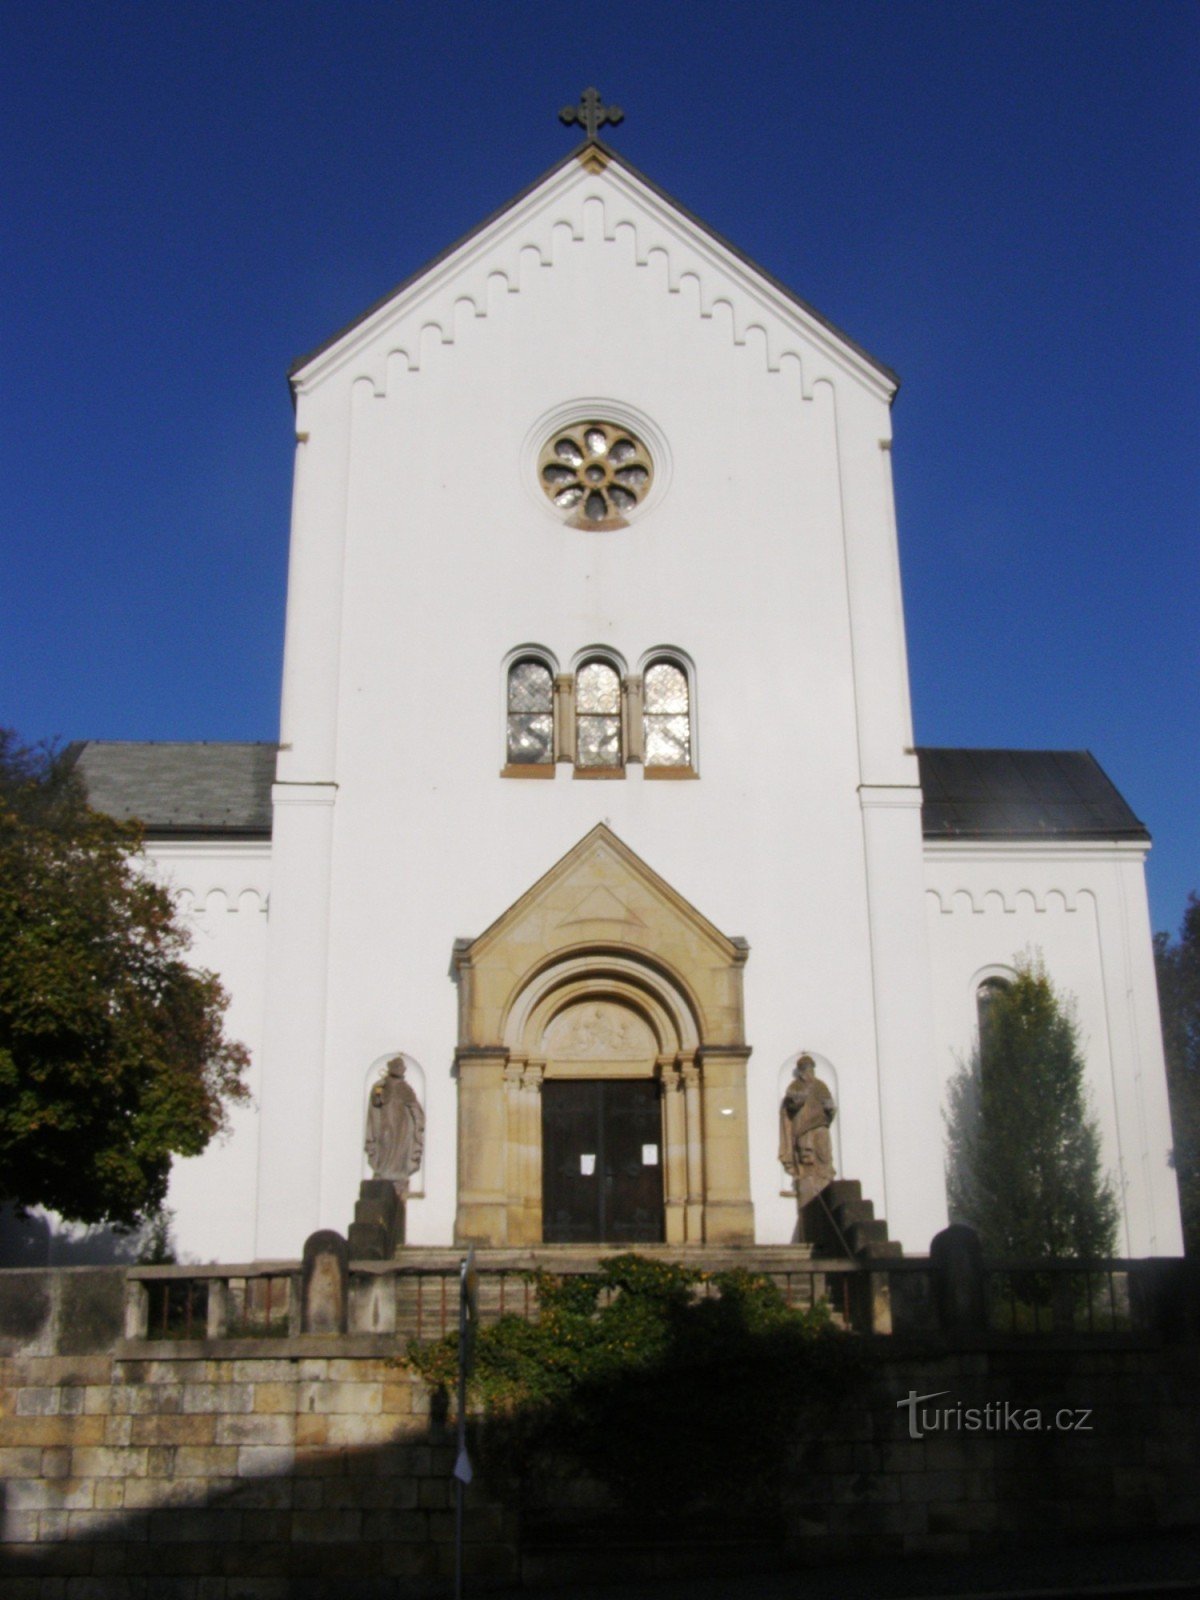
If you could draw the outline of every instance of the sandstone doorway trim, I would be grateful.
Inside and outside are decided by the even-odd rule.
[[[722,934],[602,824],[594,829],[478,938],[455,946],[455,972],[459,985],[457,1242],[492,1246],[542,1243],[542,1085],[546,1078],[653,1078],[661,1084],[663,1186],[667,1243],[753,1242],[749,1178],[741,969],[749,952],[745,943]]]

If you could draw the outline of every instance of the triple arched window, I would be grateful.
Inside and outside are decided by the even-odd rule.
[[[553,777],[558,763],[570,763],[578,777],[623,777],[629,763],[641,763],[646,777],[696,777],[694,668],[681,651],[660,649],[647,654],[636,673],[630,673],[616,653],[602,649],[580,651],[569,673],[560,673],[550,652],[531,646],[514,652],[507,662],[505,688],[505,776]]]

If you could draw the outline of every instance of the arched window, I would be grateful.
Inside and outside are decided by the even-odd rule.
[[[507,762],[512,766],[554,766],[553,672],[545,661],[535,656],[521,656],[509,666],[507,684]]]
[[[604,658],[592,658],[583,662],[577,670],[575,684],[576,738],[576,767],[584,771],[623,771],[623,755],[621,731],[621,677],[616,668]]]
[[[693,766],[688,674],[679,663],[670,657],[656,657],[648,663],[643,673],[643,718],[644,762],[647,770],[656,768],[689,771]]]
[[[980,1060],[985,1066],[992,1044],[992,1023],[993,1009],[997,1000],[1009,991],[1010,983],[1006,978],[995,976],[984,979],[978,986],[976,992],[976,1006],[978,1022]]]

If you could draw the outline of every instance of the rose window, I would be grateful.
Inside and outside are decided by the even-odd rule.
[[[630,431],[607,422],[587,422],[556,432],[543,449],[539,461],[539,476],[543,489],[555,507],[564,512],[569,526],[597,529],[627,526],[627,517],[644,499],[652,483],[653,469],[647,448]]]

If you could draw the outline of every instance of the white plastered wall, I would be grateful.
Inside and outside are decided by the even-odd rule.
[[[1058,993],[1074,1001],[1091,1107],[1101,1131],[1103,1158],[1120,1206],[1119,1252],[1133,1256],[1181,1254],[1182,1247],[1177,1194],[1170,1158],[1172,1142],[1144,877],[1145,846],[1138,844],[1005,844],[928,841],[925,849],[926,908],[931,955],[939,1073],[944,1086],[975,1046],[977,1023],[974,992],[984,977],[1004,973],[1021,956],[1040,957]]]
[[[449,969],[454,938],[476,936],[600,819],[727,934],[745,936],[750,1144],[758,1238],[789,1239],[794,1207],[778,1192],[776,1067],[802,1045],[833,1062],[839,1078],[843,1161],[912,1249],[945,1219],[940,1177],[917,1157],[936,1119],[916,791],[888,458],[890,384],[871,366],[625,174],[568,169],[304,369],[298,378],[298,453],[276,824],[257,1253],[294,1255],[312,1227],[346,1227],[362,1170],[360,1084],[369,1062],[399,1050],[421,1064],[427,1089],[426,1196],[409,1209],[410,1241],[448,1242],[455,1212],[456,996]],[[607,646],[632,662],[655,645],[677,645],[695,661],[702,774],[697,782],[581,781],[562,765],[553,783],[502,780],[502,662],[526,641],[567,662],[586,646]],[[662,484],[631,528],[606,535],[566,529],[535,484],[539,429],[561,414],[620,416],[653,442]],[[899,1143],[885,1171],[882,1128]]]
[[[252,1061],[245,1080],[251,1097],[231,1110],[229,1133],[219,1136],[200,1157],[176,1160],[173,1166],[167,1203],[173,1212],[173,1235],[182,1261],[242,1262],[254,1259],[254,1218],[258,1162],[258,1111],[261,1095],[261,1052],[264,1009],[270,854],[268,841],[149,841],[146,847],[146,869],[174,895],[180,919],[191,932],[189,958],[197,967],[216,973],[230,997],[225,1023],[226,1036],[247,1046]]]

